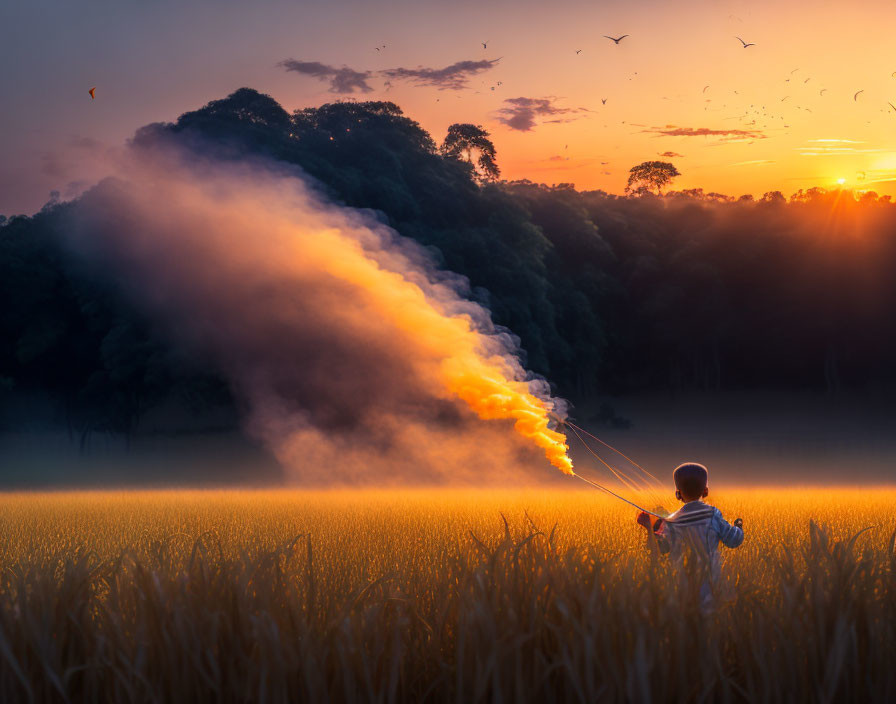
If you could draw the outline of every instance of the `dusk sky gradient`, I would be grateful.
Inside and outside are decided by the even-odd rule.
[[[389,99],[440,141],[451,122],[478,122],[492,132],[503,177],[622,192],[630,166],[666,153],[683,174],[675,188],[699,187],[732,195],[836,185],[896,195],[896,108],[896,56],[891,32],[896,24],[896,3],[875,0],[849,3],[718,2],[707,0],[684,2],[347,2],[70,2],[37,0],[2,4],[0,51],[0,214],[29,213],[39,209],[54,188],[69,198],[104,174],[104,158],[147,122],[168,121],[245,85],[270,94],[289,111],[339,99]],[[603,36],[631,35],[617,46]],[[757,44],[745,50],[734,35]],[[96,85],[95,101],[86,93]]]

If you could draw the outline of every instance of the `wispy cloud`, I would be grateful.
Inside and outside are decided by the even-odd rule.
[[[666,151],[658,154],[658,156],[662,157],[671,158],[682,158],[684,155],[678,153],[673,151]]]
[[[359,71],[346,66],[336,67],[314,61],[301,61],[293,59],[286,59],[277,64],[289,72],[294,72],[312,77],[330,84],[329,91],[333,93],[348,94],[358,92],[364,93],[373,92],[373,88],[368,82],[372,75],[371,71]]]
[[[468,80],[474,76],[494,68],[501,58],[492,60],[464,60],[442,68],[435,68],[419,67],[413,69],[400,67],[381,71],[381,74],[392,80],[402,80],[409,81],[419,86],[426,86],[435,87],[441,90],[461,90],[467,87]]]
[[[826,138],[824,139],[811,139],[807,141],[811,143],[831,143],[854,144],[861,144],[865,143],[864,141],[844,139],[832,139]]]
[[[761,159],[757,160],[754,160],[738,162],[730,164],[730,166],[739,166],[758,165],[762,165],[775,163],[775,160]]]
[[[865,153],[880,153],[886,151],[882,149],[833,149],[829,150],[821,150],[800,152],[799,156],[834,156],[846,154]]]
[[[891,171],[878,170],[867,172],[865,178],[861,179],[862,183],[869,185],[874,184],[889,183],[896,182],[896,171]]]
[[[553,97],[539,98],[518,97],[504,100],[504,106],[497,111],[496,119],[512,129],[519,131],[531,131],[537,124],[546,123],[564,123],[579,119],[584,113],[591,112],[583,107],[574,108],[562,107],[556,104],[557,99]]]
[[[815,157],[826,156],[834,156],[846,154],[869,153],[879,153],[886,150],[878,147],[873,147],[854,146],[867,144],[864,140],[823,138],[806,140],[806,145],[792,148],[803,156]]]
[[[808,140],[807,146],[794,147],[794,150],[800,152],[800,156],[833,156],[846,154],[869,153],[879,153],[886,150],[878,147],[862,147],[848,146],[855,144],[866,144],[862,141],[824,139],[826,140]]]
[[[388,91],[393,85],[393,81],[407,81],[419,86],[435,87],[440,90],[461,90],[467,87],[470,78],[493,68],[498,64],[501,58],[492,60],[470,60],[460,61],[442,68],[431,68],[419,66],[415,68],[407,68],[401,67],[377,71],[357,70],[347,66],[339,67],[316,61],[302,61],[294,59],[284,59],[278,65],[287,71],[301,74],[329,83],[329,92],[342,94],[361,93],[368,93],[375,90],[369,81],[375,76],[384,78],[384,88]]]
[[[765,139],[766,135],[760,131],[753,131],[737,129],[715,129],[704,127],[695,128],[693,127],[681,127],[673,125],[665,125],[667,126],[641,130],[645,133],[655,134],[659,136],[696,137],[719,137],[726,141],[740,141],[748,139]]]

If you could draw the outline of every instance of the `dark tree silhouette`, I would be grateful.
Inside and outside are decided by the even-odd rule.
[[[245,88],[169,123],[139,129],[132,148],[152,150],[171,142],[201,158],[265,158],[300,167],[338,204],[373,210],[393,229],[425,246],[440,266],[468,278],[470,297],[488,306],[496,323],[520,338],[527,368],[550,379],[560,394],[578,401],[602,393],[688,389],[812,389],[838,393],[845,389],[896,387],[896,335],[891,322],[896,316],[896,209],[886,196],[808,188],[789,202],[781,192],[768,192],[758,201],[732,199],[699,189],[667,192],[663,198],[630,198],[526,182],[483,183],[469,162],[481,144],[493,164],[494,152],[486,132],[477,126],[453,125],[441,150],[422,127],[389,102],[333,103],[288,114],[269,96]],[[100,184],[72,202],[53,202],[32,217],[11,216],[0,228],[0,425],[30,422],[27,398],[46,398],[75,443],[89,447],[93,434],[113,433],[125,439],[141,435],[147,414],[180,400],[193,416],[238,418],[238,409],[211,361],[175,347],[133,307],[132,298],[103,270],[89,269],[62,244],[104,186]],[[634,188],[660,192],[677,173],[670,163],[647,162],[632,170]]]
[[[440,148],[440,152],[445,156],[463,160],[474,165],[473,158],[474,154],[478,154],[477,160],[475,164],[478,168],[477,174],[482,180],[493,181],[498,179],[500,171],[496,161],[496,151],[487,131],[480,126],[467,123],[455,123],[448,128],[448,132]]]
[[[654,188],[658,196],[664,187],[670,184],[674,178],[681,174],[672,163],[657,161],[648,161],[631,168],[626,188],[627,193],[639,195]]]

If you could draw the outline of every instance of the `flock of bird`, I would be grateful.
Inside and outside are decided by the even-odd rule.
[[[757,117],[763,117],[767,119],[786,119],[781,115],[775,115],[767,112],[765,106],[761,106],[761,109],[755,105],[751,105],[743,114],[731,119],[744,119],[752,116],[752,120],[744,126],[757,126]],[[631,36],[630,34],[624,34],[617,37],[609,35],[601,35],[618,46],[622,41]],[[739,41],[743,49],[756,46],[756,42],[748,42],[739,36],[733,37]],[[853,98],[854,102],[858,102],[860,95],[865,92],[863,88],[854,93]],[[96,98],[96,85],[88,90],[91,100]],[[800,69],[795,69],[790,72],[790,77],[786,78],[784,82],[791,82],[793,75]],[[499,81],[491,86],[489,90],[494,91],[503,84]],[[378,52],[387,48],[386,44],[373,47]],[[796,108],[808,112],[813,112],[810,108],[797,105]],[[888,106],[896,113],[896,104],[887,101]],[[828,88],[821,88],[818,96],[823,97]],[[792,96],[788,95],[779,99],[782,104]],[[706,84],[701,91],[705,94],[711,86]],[[483,49],[488,49],[488,40],[481,43]],[[608,98],[601,98],[601,104],[606,106]],[[803,80],[803,84],[808,84],[812,77],[808,77]],[[574,54],[578,55],[582,53],[583,49],[576,49]],[[705,103],[711,103],[712,99],[706,99]],[[891,75],[896,79],[896,70]],[[738,91],[734,90],[734,94],[739,95]],[[761,126],[768,128],[767,123]],[[784,123],[783,127],[790,127]],[[709,109],[704,105],[704,110]],[[728,107],[724,103],[723,108]]]
[[[631,36],[630,34],[624,34],[617,37],[609,35],[601,35],[605,38],[611,41],[616,45],[618,45],[625,39]],[[748,49],[746,48],[757,46],[756,42],[748,42],[739,36],[733,37],[740,42],[743,49]],[[853,97],[855,102],[858,102],[858,98],[861,93],[866,92],[862,89],[855,92]],[[819,96],[823,97],[828,90],[827,88],[821,88],[819,91]],[[891,101],[886,104],[896,112],[896,106]],[[804,110],[807,112],[812,112],[811,108],[805,108],[801,106],[795,106],[799,109]],[[808,84],[812,77],[808,77],[803,80],[803,84]],[[790,99],[789,95],[780,99],[780,103]],[[583,49],[576,49],[574,54],[578,55],[582,53]],[[601,98],[602,105],[606,105],[607,101],[607,98]],[[704,93],[711,87],[707,84],[702,91]],[[487,49],[487,42],[482,42],[483,49]],[[758,111],[753,111],[757,114],[761,114],[767,117],[769,116],[765,113],[761,113]],[[795,69],[791,72],[791,76],[799,70],[800,69]],[[792,78],[786,78],[784,82],[790,82]],[[893,72],[892,76],[896,79],[896,72]],[[495,86],[491,86],[491,90],[495,91]],[[783,120],[784,116],[776,116]],[[751,114],[750,113],[749,109],[745,115]],[[733,91],[736,95],[739,91]],[[502,85],[499,81],[497,85]],[[707,100],[706,102],[711,102],[711,100]],[[785,125],[785,127],[789,127],[789,125]],[[755,106],[751,105],[752,109]],[[755,124],[755,119],[754,122],[750,124]]]
[[[761,106],[761,110],[754,105],[750,105],[750,108],[744,114],[731,119],[739,119],[747,117],[751,115],[760,116],[773,119],[777,118],[783,121],[784,116],[770,114],[766,111],[765,106]],[[609,35],[601,35],[618,46],[623,40],[631,36],[630,34],[624,34],[616,37]],[[738,36],[733,37],[740,42],[742,49],[758,46],[755,42],[749,42]],[[858,102],[860,95],[865,92],[863,88],[854,93],[853,97],[854,102]],[[793,75],[800,69],[795,69],[790,72],[790,77],[786,78],[784,82],[791,82]],[[810,108],[797,105],[796,108],[808,112],[813,112]],[[896,104],[887,101],[887,105],[896,113]],[[823,97],[828,88],[821,88],[818,93],[820,97]],[[809,83],[813,79],[807,76],[802,82],[804,85]],[[757,125],[757,121],[755,118],[746,126],[753,126]],[[705,94],[710,87],[710,85],[705,85],[701,91]],[[790,99],[790,94],[780,99],[782,103]],[[582,53],[583,49],[575,49],[575,54],[578,55]],[[608,98],[601,98],[602,105],[606,105]],[[482,42],[483,48],[487,48],[487,42]],[[892,77],[896,78],[896,72],[892,72]],[[733,93],[739,96],[739,92],[735,90]],[[711,99],[706,99],[706,103],[712,102]],[[762,127],[767,127],[770,125],[766,124]],[[724,103],[723,108],[728,107]],[[789,127],[786,123],[783,127]],[[668,100],[665,96],[663,99]],[[707,110],[706,106],[703,110]]]
[[[618,37],[614,37],[609,35],[601,35],[605,38],[619,45],[621,41],[630,36],[629,34],[625,34]],[[749,47],[756,46],[756,42],[748,42],[739,36],[733,37],[741,43],[743,50]],[[862,89],[855,92],[854,97],[854,102],[858,102],[858,96],[865,91]],[[819,92],[819,96],[823,96],[828,89],[823,87]],[[887,103],[896,113],[896,107],[892,102]],[[802,83],[808,84],[812,77],[806,77]],[[581,53],[581,48],[574,51],[577,55]],[[710,86],[708,85],[703,88],[703,94]],[[780,102],[787,100],[790,96],[785,96]],[[791,72],[791,76],[799,70],[795,69]],[[808,108],[800,108],[810,112],[812,111]],[[787,78],[784,82],[790,82],[791,78]],[[606,99],[602,99],[602,103],[606,105]],[[893,72],[891,76],[896,77],[896,72]]]

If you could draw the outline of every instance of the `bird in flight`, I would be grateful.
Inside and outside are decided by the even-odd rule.
[[[575,51],[575,52],[577,55],[581,53],[582,50],[580,49],[578,50]]]
[[[896,113],[896,106],[892,105],[894,104],[890,102],[888,102],[888,104]]]
[[[860,93],[864,92],[864,89],[857,91],[854,95],[854,101],[857,101],[857,98]]]
[[[487,42],[482,42],[483,49],[487,49]]]
[[[607,98],[602,98],[601,101],[603,105],[605,105],[607,101]]]
[[[754,43],[748,43],[746,42],[741,38],[737,36],[735,38],[739,40],[742,44],[744,49],[745,49],[750,46],[754,46],[756,44]]]
[[[825,88],[824,88],[820,90],[819,94],[822,95],[823,95],[824,92],[828,90]]]
[[[707,85],[703,88],[702,92],[705,93],[706,91],[706,90],[711,86]]]
[[[622,40],[630,35],[626,34],[621,36],[617,38],[611,37],[613,36],[603,35],[605,39],[606,38],[607,38],[611,40],[616,44],[618,45]]]
[[[91,99],[95,99],[95,93],[96,87],[93,87],[88,91],[91,98]]]

